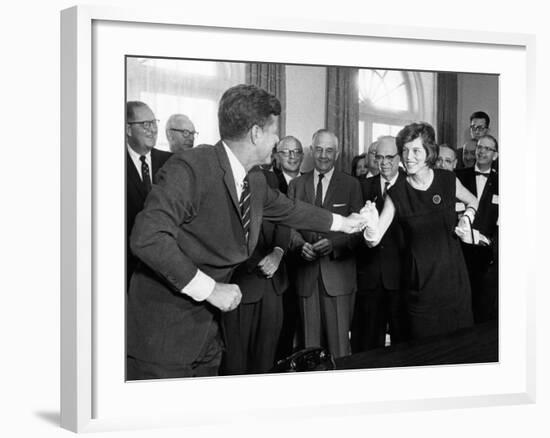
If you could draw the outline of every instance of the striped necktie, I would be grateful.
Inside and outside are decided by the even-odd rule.
[[[248,174],[243,181],[243,186],[239,204],[240,211],[241,215],[242,223],[246,241],[248,241],[250,224],[250,197],[251,197],[248,178]]]
[[[150,174],[149,167],[146,161],[146,157],[142,154],[140,157],[141,164],[142,163],[141,167],[142,179],[143,183],[146,193],[148,193],[151,189],[152,184],[151,183],[151,178]]]

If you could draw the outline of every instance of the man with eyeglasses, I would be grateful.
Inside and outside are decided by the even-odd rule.
[[[127,273],[127,290],[129,286],[130,279],[138,261],[131,251],[129,243],[130,234],[132,230],[136,216],[143,208],[145,200],[150,190],[156,174],[166,161],[172,154],[155,148],[158,132],[157,121],[154,114],[146,103],[138,101],[128,101],[126,106],[126,217],[127,263],[126,267]]]
[[[172,114],[166,123],[165,132],[169,144],[170,150],[174,153],[192,148],[194,146],[195,138],[198,134],[193,123],[189,117],[183,114]]]
[[[445,144],[441,144],[439,147],[439,152],[438,157],[435,164],[435,168],[447,170],[454,171],[457,165],[457,158],[455,150],[449,146]]]
[[[292,245],[300,256],[301,261],[296,274],[296,288],[298,296],[304,347],[326,347],[335,358],[350,354],[349,332],[353,310],[354,295],[356,290],[356,271],[355,248],[361,239],[338,232],[320,233],[297,227],[292,239]],[[289,188],[289,197],[321,207],[328,211],[346,216],[360,210],[363,204],[359,183],[356,178],[335,169],[335,164],[339,154],[338,139],[334,133],[325,129],[320,129],[313,135],[311,149],[314,161],[314,170],[304,174],[291,181]]]
[[[283,296],[283,322],[276,355],[278,359],[284,359],[293,352],[299,327],[299,318],[298,301],[295,288],[296,266],[298,261],[294,252],[286,252],[283,261],[287,269],[287,275],[290,281],[287,289]],[[286,195],[288,191],[288,186],[292,180],[300,175],[300,171],[304,156],[302,144],[299,139],[290,135],[281,139],[276,146],[277,161],[279,164],[278,168],[273,169],[279,183],[278,189]]]
[[[489,129],[490,119],[488,114],[482,111],[476,111],[470,115],[470,124],[469,128],[470,132],[470,138],[458,151],[458,155],[460,159],[458,166],[460,168],[470,168],[474,166],[476,158],[475,153],[477,142],[480,137],[489,133]]]
[[[141,261],[133,275],[127,297],[126,379],[130,380],[210,376],[218,374],[224,346],[220,328],[221,312],[233,311],[241,303],[242,293],[238,286],[229,282],[236,267],[250,258],[257,244],[263,219],[293,227],[302,227],[320,232],[341,231],[356,233],[365,223],[359,214],[345,217],[303,203],[293,202],[278,191],[269,188],[263,172],[251,170],[266,161],[277,141],[278,118],[281,112],[280,102],[275,96],[253,85],[241,84],[226,90],[219,103],[218,121],[221,140],[215,146],[201,145],[173,155],[160,171],[143,210],[137,217],[131,237],[131,248]]]
[[[300,175],[300,168],[304,157],[302,144],[295,136],[286,136],[279,141],[276,148],[277,158],[279,165],[279,169],[273,169],[279,181],[279,190],[286,194],[288,190],[288,186],[291,180]]]
[[[496,270],[494,254],[498,233],[499,201],[498,174],[492,163],[498,158],[498,141],[492,136],[488,134],[482,136],[477,140],[476,153],[476,162],[473,168],[457,170],[457,176],[464,186],[479,199],[479,206],[472,227],[473,240],[474,244],[463,244],[463,250],[470,277],[474,317],[474,321],[478,323],[497,318],[497,286],[488,278],[488,274]]]
[[[358,287],[351,333],[352,352],[355,353],[385,346],[387,326],[389,326],[391,345],[408,340],[409,334],[407,319],[406,295],[402,289],[402,268],[405,245],[403,233],[398,222],[395,218],[378,246],[370,248],[363,241],[359,246],[357,252],[357,283]],[[375,157],[380,171],[378,176],[360,181],[364,201],[374,202],[378,211],[382,211],[387,190],[400,179],[404,177],[399,165],[400,159],[394,136],[383,136],[378,140]]]

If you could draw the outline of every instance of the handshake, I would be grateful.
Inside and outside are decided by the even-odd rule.
[[[353,213],[346,217],[342,217],[342,223],[340,231],[350,234],[364,231],[368,235],[374,235],[373,233],[378,230],[378,223],[379,217],[378,212],[374,203],[370,201],[367,201],[359,213]]]

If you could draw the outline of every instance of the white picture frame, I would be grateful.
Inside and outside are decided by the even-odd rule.
[[[533,135],[534,81],[534,36],[528,35],[373,25],[357,22],[348,24],[290,19],[246,17],[229,22],[191,12],[122,9],[103,7],[78,6],[61,12],[62,159],[61,174],[61,252],[61,426],[76,432],[223,423],[253,418],[258,421],[283,415],[294,418],[334,415],[361,415],[365,413],[529,403],[535,402],[535,319],[533,275],[526,255],[533,244],[533,236],[528,233],[525,239],[514,239],[513,230],[534,227],[536,215],[528,216],[522,205],[534,205],[535,173],[526,173],[526,156],[509,158],[506,153],[515,144]],[[386,370],[362,370],[329,374],[316,373],[265,377],[261,376],[123,383],[124,344],[123,305],[124,278],[123,259],[123,215],[123,156],[107,159],[106,139],[110,150],[123,149],[123,106],[124,80],[121,54],[223,58],[213,42],[220,37],[232,42],[224,53],[223,59],[245,60],[260,53],[263,61],[350,65],[350,57],[367,47],[372,67],[460,71],[496,73],[501,77],[499,117],[501,157],[501,283],[499,364],[490,364]],[[178,35],[195,35],[193,47],[176,49],[168,42]],[[513,170],[523,176],[518,185],[505,176]],[[238,403],[223,410],[238,387]],[[267,41],[277,41],[277,49],[261,52]],[[290,45],[301,45],[308,50],[290,49]],[[132,405],[138,397],[146,406]],[[339,49],[353,46],[354,52]],[[262,385],[262,394],[257,394],[258,385]],[[346,390],[360,387],[366,391]]]

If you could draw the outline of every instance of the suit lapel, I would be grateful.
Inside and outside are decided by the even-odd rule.
[[[323,203],[323,208],[327,209],[331,212],[331,207],[333,204],[337,187],[339,187],[339,183],[340,175],[338,171],[334,170],[332,177],[331,177]]]
[[[145,188],[136,168],[134,163],[129,154],[126,150],[127,162],[127,178],[131,185],[133,185],[144,200],[147,194]]]
[[[315,194],[314,183],[315,185],[313,174],[313,170],[305,175],[306,178],[305,183],[305,193],[306,197],[305,201],[311,204],[315,204]]]
[[[373,191],[375,194],[375,203],[376,207],[379,212],[383,209],[384,201],[384,200],[381,187],[381,177],[382,176],[378,175],[374,177],[372,177],[372,184],[374,185],[374,189]]]

